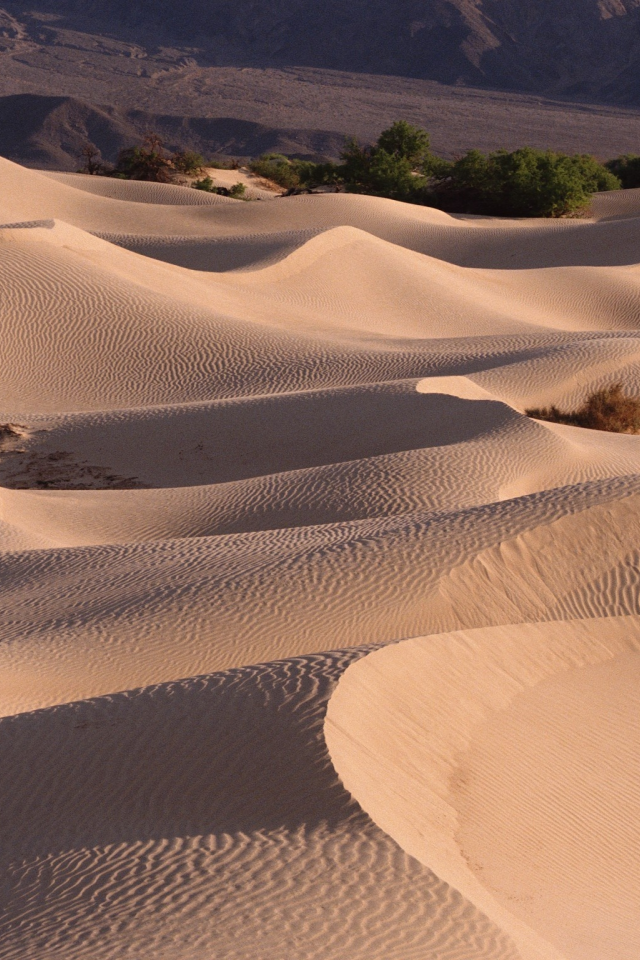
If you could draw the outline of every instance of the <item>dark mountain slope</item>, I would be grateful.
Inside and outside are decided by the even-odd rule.
[[[158,132],[170,150],[184,148],[197,150],[207,157],[217,154],[242,157],[256,156],[265,151],[281,151],[302,156],[338,154],[344,138],[323,131],[303,130],[291,131],[275,129],[256,123],[230,118],[205,118],[155,114],[139,110],[120,110],[110,107],[96,107],[70,97],[51,97],[23,94],[0,98],[0,155],[31,166],[73,171],[78,168],[81,148],[89,140],[101,150],[103,159],[113,161],[120,150],[135,143],[148,131]]]
[[[305,0],[184,0],[179,5],[173,0],[38,0],[36,5],[10,0],[4,4],[8,38],[45,44],[70,44],[70,34],[101,36],[120,43],[137,44],[146,56],[161,47],[180,48],[198,64],[281,67],[294,65],[430,79],[449,84],[459,82],[477,86],[582,96],[631,103],[640,98],[640,0],[326,0],[321,4]]]

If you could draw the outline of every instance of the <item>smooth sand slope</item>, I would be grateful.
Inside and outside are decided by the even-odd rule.
[[[173,187],[41,174],[0,160],[0,652],[1,960],[232,960],[630,960],[638,954],[640,890],[633,852],[638,793],[632,760],[637,731],[629,692],[636,676],[622,649],[634,650],[640,603],[640,439],[533,421],[523,413],[529,406],[580,404],[592,389],[619,381],[640,395],[640,197],[636,192],[595,198],[592,220],[552,222],[467,219],[374,198],[338,195],[240,202]],[[556,772],[567,773],[554,795]]]
[[[521,956],[594,960],[603,956],[629,959],[638,955],[640,940],[637,911],[640,882],[637,827],[640,805],[637,755],[640,744],[637,693],[640,676],[640,621],[636,616],[487,628],[415,639],[377,651],[346,671],[329,705],[325,733],[333,761],[347,787],[380,826],[399,841],[402,847],[461,891],[512,936]]]

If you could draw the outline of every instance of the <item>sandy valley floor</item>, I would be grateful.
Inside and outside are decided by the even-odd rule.
[[[640,394],[640,191],[596,197],[591,219],[543,222],[454,218],[434,210],[361,196],[329,195],[244,203],[176,187],[43,174],[0,160],[0,903],[0,960],[636,960],[640,953],[640,720],[640,436],[613,435],[535,421],[523,414],[528,406],[579,404],[594,388],[618,381]]]

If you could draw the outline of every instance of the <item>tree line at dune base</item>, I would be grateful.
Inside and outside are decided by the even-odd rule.
[[[278,154],[265,154],[249,163],[250,170],[293,194],[323,188],[370,195],[435,207],[445,212],[510,217],[556,217],[580,214],[595,192],[640,186],[640,157],[626,155],[603,164],[589,154],[567,154],[525,147],[511,152],[500,150],[487,154],[473,149],[451,162],[432,153],[427,131],[399,120],[381,133],[375,144],[361,145],[354,137],[346,141],[339,162],[305,160]],[[138,145],[121,152],[115,166],[105,165],[93,144],[84,147],[82,172],[132,179],[171,182],[179,175],[199,175],[205,166],[237,168],[237,163],[206,162],[200,154],[188,150],[167,154],[160,139],[151,133]],[[191,185],[199,189],[244,199],[245,187],[240,183],[228,188],[216,187],[210,176],[203,176]]]

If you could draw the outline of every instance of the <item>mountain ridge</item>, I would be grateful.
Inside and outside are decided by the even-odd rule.
[[[165,0],[108,0],[81,4],[75,0],[40,0],[34,9],[21,0],[0,0],[0,154],[25,165],[75,170],[83,141],[92,140],[108,160],[152,128],[171,146],[242,159],[269,150],[301,156],[337,156],[346,135],[372,142],[393,120],[404,119],[430,130],[434,151],[450,158],[475,147],[483,151],[524,146],[593,153],[601,159],[638,151],[640,139],[640,0],[460,0],[370,0],[331,0],[319,11],[306,0],[267,0],[258,7],[250,0],[231,5],[225,0],[184,0],[179,9]]]
[[[321,9],[305,0],[275,0],[257,5],[250,0],[230,4],[227,0],[184,0],[178,12],[170,1],[126,0],[81,3],[76,0],[40,0],[36,11],[26,3],[4,0],[0,22],[0,38],[6,44],[64,45],[74,40],[83,48],[82,37],[101,37],[116,44],[139,45],[142,60],[157,48],[166,48],[182,55],[183,64],[277,67],[300,66],[411,77],[445,83],[594,98],[619,103],[640,103],[640,84],[636,67],[640,53],[640,0],[547,0],[543,4],[514,0],[407,0],[392,5],[389,0],[328,0]]]
[[[303,130],[289,131],[231,117],[187,117],[92,104],[70,96],[41,96],[30,94],[17,94],[0,98],[0,155],[31,166],[64,170],[75,170],[79,167],[82,148],[88,141],[96,145],[105,161],[115,161],[119,151],[139,141],[147,132],[154,131],[160,135],[169,150],[189,148],[200,152],[207,158],[215,154],[227,156],[252,157],[267,151],[283,151],[293,155],[312,157],[338,153],[343,138],[327,131]]]

